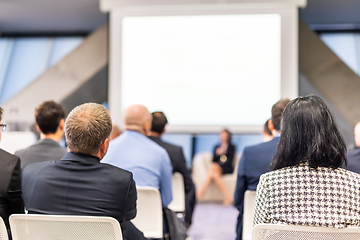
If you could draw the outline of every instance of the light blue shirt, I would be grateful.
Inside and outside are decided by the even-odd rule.
[[[172,165],[168,154],[166,150],[150,139],[138,132],[127,130],[118,137],[111,141],[110,142],[107,153],[101,162],[110,164],[117,167],[127,170],[133,173],[133,177],[137,186],[149,186],[159,188],[163,207],[167,206],[172,200]]]

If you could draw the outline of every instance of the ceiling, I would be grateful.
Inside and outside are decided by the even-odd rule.
[[[99,7],[99,0],[0,0],[0,32],[5,35],[18,34],[27,34],[31,35],[42,34],[80,34],[89,33],[104,24],[107,20],[107,14],[100,12]],[[360,29],[360,0],[308,0],[308,4],[306,8],[300,10],[300,18],[316,30],[327,29],[333,30],[346,29]]]
[[[89,33],[107,22],[107,15],[99,11],[99,0],[0,0],[0,30],[3,34],[16,33]]]

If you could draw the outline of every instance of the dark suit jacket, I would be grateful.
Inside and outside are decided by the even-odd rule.
[[[242,239],[242,228],[243,206],[244,195],[246,190],[256,190],[259,180],[260,176],[265,173],[270,171],[270,165],[278,144],[279,138],[278,136],[271,140],[271,141],[252,146],[246,147],[243,152],[239,165],[236,185],[234,202],[236,207],[239,211],[238,221],[237,228],[237,240]]]
[[[182,147],[178,146],[162,141],[159,137],[149,136],[150,139],[154,141],[166,150],[169,155],[173,168],[173,172],[178,172],[183,175],[186,197],[186,207],[185,220],[187,223],[191,223],[191,219],[195,203],[195,187],[193,182],[189,171],[186,166],[186,161],[184,157]]]
[[[49,161],[55,161],[61,159],[67,153],[67,149],[63,147],[60,146],[56,141],[49,139],[42,139],[35,144],[25,149],[19,150],[15,152],[15,155],[19,156],[21,159],[21,169],[23,169],[29,164],[38,162]]]
[[[9,221],[8,219],[11,214],[18,213],[24,213],[24,206],[23,201],[21,197],[22,192],[21,189],[21,179],[20,158],[5,151],[0,148],[0,215],[9,229]]]
[[[126,229],[124,230],[123,223],[129,223],[129,220],[134,218],[136,214],[136,204],[137,194],[134,180],[131,172],[107,164],[101,163],[99,159],[88,155],[72,153],[68,153],[59,161],[49,161],[31,164],[26,167],[23,172],[22,177],[23,196],[26,207],[29,213],[38,214],[80,215],[99,216],[108,216],[113,217],[120,222],[123,230],[123,235],[128,239],[142,239],[133,237],[126,236]]]
[[[355,149],[348,152],[347,155],[347,167],[344,167],[349,170],[360,174],[360,148],[355,148]]]
[[[233,172],[233,162],[235,154],[235,146],[231,144],[229,144],[226,154],[225,154],[227,158],[225,162],[224,163],[220,161],[220,159],[221,155],[216,155],[216,147],[217,149],[220,145],[215,146],[213,153],[213,162],[217,162],[220,166],[222,168],[223,174],[229,174]]]

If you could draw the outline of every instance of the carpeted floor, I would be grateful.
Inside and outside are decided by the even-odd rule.
[[[220,204],[200,203],[196,205],[193,216],[193,222],[188,231],[189,240],[234,240],[236,236],[235,231],[238,213],[237,209],[233,206],[224,206]]]

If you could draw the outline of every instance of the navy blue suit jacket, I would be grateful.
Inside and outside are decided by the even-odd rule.
[[[271,141],[252,146],[246,147],[243,152],[238,168],[237,181],[235,192],[235,196],[234,201],[236,207],[239,211],[237,230],[237,240],[242,238],[242,223],[243,207],[244,195],[246,190],[256,190],[259,180],[260,176],[265,173],[270,171],[270,166],[272,159],[273,155],[275,154],[279,139],[279,137],[275,137]]]
[[[132,173],[111,165],[101,163],[97,157],[69,152],[59,161],[49,161],[30,164],[25,168],[22,174],[22,179],[23,197],[28,213],[37,214],[72,215],[107,216],[113,217],[119,221],[125,238],[130,240],[137,239],[144,239],[142,233],[136,229],[129,220],[133,219],[136,215],[136,205],[137,193],[135,183],[132,176]]]
[[[355,149],[348,152],[347,155],[347,169],[349,170],[360,174],[360,148],[355,148]]]

